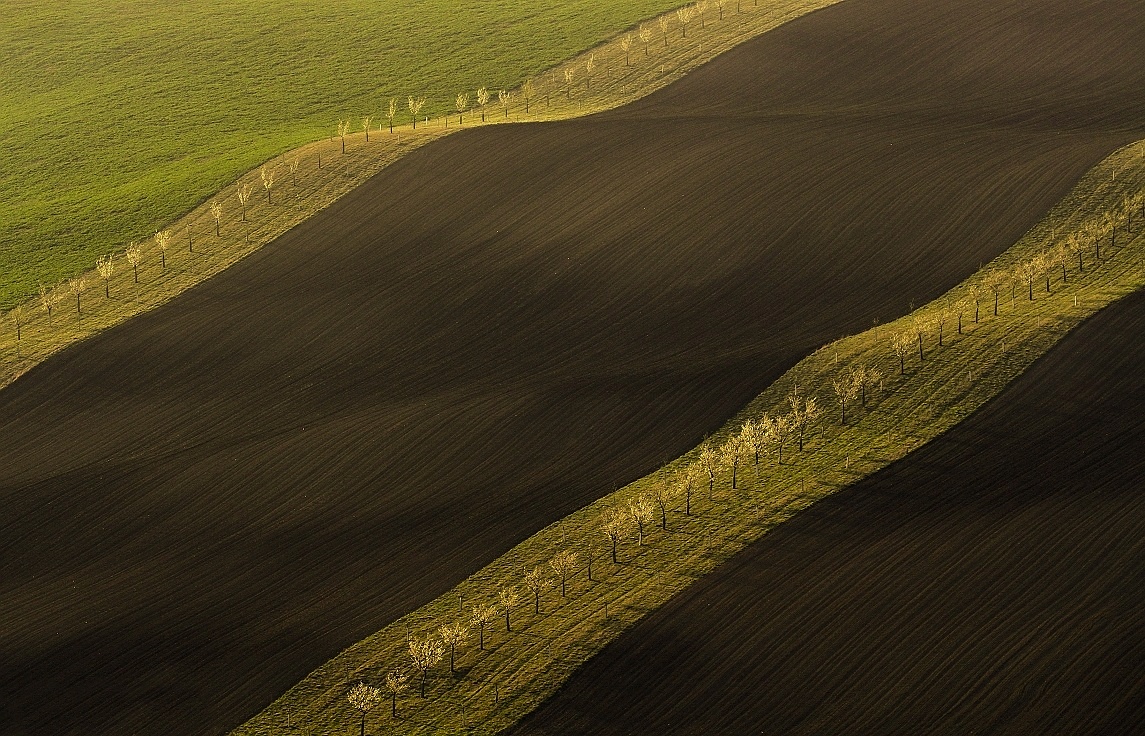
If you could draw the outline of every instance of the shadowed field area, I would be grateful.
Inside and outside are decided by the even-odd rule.
[[[630,630],[590,662],[555,696],[513,730],[516,734],[751,733],[816,734],[991,734],[1142,733],[1145,725],[1145,478],[1142,454],[1145,354],[1145,294],[1138,293],[1106,309],[1070,335],[980,413],[887,470],[821,501],[749,548]]]
[[[338,650],[439,593],[531,532],[693,445],[811,348],[935,297],[1016,240],[1090,166],[1145,127],[1145,8],[1125,0],[849,1],[752,41],[634,106],[573,122],[486,128],[451,136],[408,156],[332,207],[222,274],[156,310],[53,357],[0,393],[0,539],[0,691],[0,733],[212,733],[235,725]]]

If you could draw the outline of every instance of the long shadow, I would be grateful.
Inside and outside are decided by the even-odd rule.
[[[1094,163],[1145,128],[1145,6],[1126,0],[849,0],[744,45],[670,87],[628,108],[576,121],[470,130],[418,151],[274,243],[163,307],[63,352],[0,393],[0,733],[200,734],[234,727],[338,650],[438,594],[530,533],[694,444],[813,347],[938,295],[1017,239]]]

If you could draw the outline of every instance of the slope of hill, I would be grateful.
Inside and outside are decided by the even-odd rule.
[[[764,538],[615,640],[512,734],[748,733],[827,734],[997,734],[1142,733],[1145,721],[1145,493],[1145,462],[1140,451],[1145,395],[1139,377],[1145,369],[1145,293],[1137,293],[1103,311],[1068,336],[978,414],[891,467],[818,503]]]
[[[805,353],[829,339],[932,298],[1013,242],[1090,166],[1119,144],[1140,137],[1145,114],[1145,9],[1125,0],[851,1],[792,23],[742,47],[637,105],[578,121],[463,132],[420,150],[272,245],[164,307],[54,356],[0,394],[0,501],[4,503],[0,643],[1,731],[197,733],[236,724],[335,652],[438,593],[538,528],[693,445]]]

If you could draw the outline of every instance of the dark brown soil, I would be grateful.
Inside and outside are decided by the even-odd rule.
[[[517,736],[545,734],[1076,734],[1145,734],[1145,585],[1145,384],[1145,293],[1139,293],[1099,314],[1065,339],[993,402],[954,430],[877,475],[824,500],[767,536],[621,636],[512,733]]]
[[[0,734],[216,733],[240,722],[339,649],[431,598],[538,528],[695,444],[808,350],[936,296],[1013,242],[1097,160],[1145,130],[1145,6],[1134,0],[850,0],[745,45],[638,105],[580,121],[466,131],[417,152],[252,257],[166,306],[48,360],[0,395]]]

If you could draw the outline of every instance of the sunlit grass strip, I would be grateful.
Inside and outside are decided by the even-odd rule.
[[[604,511],[622,508],[698,458],[699,447],[661,469],[545,528],[447,593],[351,647],[311,674],[234,734],[271,734],[290,724],[313,733],[344,733],[358,718],[345,697],[352,684],[362,681],[381,685],[387,673],[407,667],[406,635],[432,636],[440,625],[468,619],[470,606],[493,603],[501,586],[522,584],[524,572],[566,550],[577,551],[581,563],[564,599],[552,588],[543,596],[541,616],[534,614],[528,593],[514,612],[512,633],[496,619],[486,632],[486,652],[477,651],[475,635],[459,653],[457,677],[442,663],[431,672],[425,699],[418,696],[416,684],[398,699],[398,719],[391,718],[389,704],[370,715],[369,731],[410,734],[497,733],[540,705],[582,664],[626,628],[777,525],[821,498],[882,468],[948,430],[991,399],[1078,324],[1107,305],[1145,286],[1145,219],[1137,209],[1133,234],[1127,236],[1125,219],[1119,221],[1120,240],[1114,248],[1105,243],[1100,260],[1086,252],[1084,273],[1073,263],[1067,267],[1068,282],[1062,283],[1060,265],[1052,275],[1049,294],[1040,280],[1031,302],[1023,281],[1006,286],[995,318],[992,291],[983,296],[977,324],[969,306],[961,335],[949,321],[941,349],[933,332],[924,337],[924,362],[915,351],[906,356],[904,376],[891,346],[892,336],[911,331],[914,319],[927,320],[963,299],[991,272],[1009,271],[1078,233],[1089,239],[1092,225],[1145,188],[1145,144],[1144,140],[1116,152],[1090,172],[1046,218],[984,270],[913,314],[830,344],[801,361],[708,440],[717,446],[763,412],[786,411],[786,398],[797,382],[802,395],[817,397],[825,412],[811,429],[802,454],[789,442],[782,467],[770,456],[756,479],[750,461],[741,467],[739,490],[732,492],[728,471],[721,471],[710,499],[705,477],[693,499],[693,516],[683,514],[683,497],[676,497],[665,532],[653,527],[640,548],[632,538],[620,545],[620,565],[612,565],[600,521]],[[882,389],[871,392],[866,409],[852,405],[847,426],[841,426],[831,382],[858,364],[879,368],[884,376]],[[588,581],[584,565],[592,554],[594,581]]]
[[[389,119],[376,116],[368,144],[362,130],[345,135],[345,154],[338,136],[304,146],[272,159],[264,165],[276,172],[271,204],[266,203],[261,176],[264,164],[250,171],[178,220],[162,228],[173,233],[166,268],[162,268],[150,233],[139,234],[144,253],[136,285],[122,246],[116,252],[108,299],[104,297],[104,283],[94,266],[84,275],[89,287],[81,298],[82,316],[77,315],[63,281],[56,289],[62,298],[49,319],[35,298],[19,307],[24,315],[18,352],[15,325],[9,318],[0,327],[0,389],[61,348],[165,303],[188,288],[212,276],[318,212],[408,152],[446,134],[482,125],[480,114],[471,112],[459,128],[456,113],[421,120],[415,128],[407,122],[390,132]],[[628,52],[630,66],[625,66],[624,33],[529,80],[529,113],[525,112],[524,86],[511,91],[505,106],[493,92],[484,125],[568,119],[623,105],[655,91],[724,51],[796,17],[835,3],[839,0],[766,0],[742,3],[742,12],[735,12],[735,3],[727,3],[723,22],[709,9],[704,30],[693,20],[684,40],[676,23],[669,24],[667,47],[653,19],[643,26],[657,29],[645,52],[641,45]],[[399,120],[410,120],[408,99],[395,99]],[[244,221],[238,193],[246,185],[252,190]],[[210,207],[216,201],[222,209],[218,238]],[[565,70],[575,70],[571,90],[565,81]],[[338,115],[331,111],[331,133],[337,129]]]

